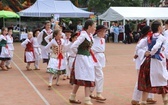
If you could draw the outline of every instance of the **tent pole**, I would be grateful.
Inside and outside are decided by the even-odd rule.
[[[3,17],[3,27],[5,27],[5,19]]]
[[[149,27],[150,23],[150,20],[148,18],[147,20],[147,24]]]
[[[127,39],[125,37],[125,17],[123,20],[123,31],[124,29],[123,34],[123,40]]]

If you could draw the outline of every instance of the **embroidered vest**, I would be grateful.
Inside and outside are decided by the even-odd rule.
[[[45,38],[47,35],[47,34],[44,30],[43,33],[43,35],[41,45],[46,46],[47,45],[47,41],[46,43]]]
[[[85,37],[85,40],[79,45],[77,54],[86,55],[86,56],[90,56],[90,49],[92,45],[93,42],[91,41],[92,42],[88,41]]]
[[[156,43],[156,40],[159,38],[155,38],[151,37],[151,42],[149,43],[148,41],[148,50],[151,51],[151,50]],[[150,57],[153,58],[163,61],[162,60],[160,54],[161,49],[163,44],[161,46],[155,54]]]
[[[31,42],[27,42],[29,43],[26,45],[26,47],[25,51],[33,51],[33,49],[34,51],[33,46]]]
[[[3,47],[1,46],[6,46],[7,42],[7,41],[3,39],[0,41],[0,46]]]

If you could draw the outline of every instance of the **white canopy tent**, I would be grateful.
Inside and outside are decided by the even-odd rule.
[[[100,19],[110,21],[125,20],[123,19],[130,20],[140,20],[145,19],[149,20],[156,19],[168,19],[168,8],[154,7],[110,7],[106,12],[99,16],[97,17]]]
[[[125,25],[125,20],[141,20],[145,19],[147,20],[147,24],[149,25],[149,21],[151,20],[158,19],[164,19],[162,20],[168,19],[168,8],[164,7],[166,8],[156,7],[110,7],[106,12],[101,15],[98,16],[99,19],[109,21],[114,21],[123,20],[123,25]],[[125,38],[125,32],[124,34],[124,40]]]
[[[51,17],[52,15],[57,14],[60,16],[58,17],[70,17],[74,18],[83,17],[88,17],[92,14],[93,14],[95,13],[85,11],[76,7],[72,4],[70,0],[37,0],[33,5],[26,9],[19,12],[20,16],[29,17]]]

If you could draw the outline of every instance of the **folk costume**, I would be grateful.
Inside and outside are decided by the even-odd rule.
[[[88,87],[94,87],[95,85],[95,76],[94,63],[98,61],[96,59],[95,57],[91,51],[91,49],[90,51],[93,42],[93,38],[92,35],[89,34],[85,31],[81,31],[81,33],[77,40],[72,44],[71,48],[73,52],[77,54],[76,57],[74,66],[75,78],[74,82],[76,85]]]
[[[70,54],[70,49],[66,51],[65,54],[66,60],[67,58],[66,65],[67,63],[66,70],[66,74],[64,76],[63,80],[69,79],[71,70],[70,69],[68,65],[68,61]],[[64,41],[66,44],[70,43],[70,37],[67,37],[65,33],[65,36],[63,37]],[[66,33],[67,32],[71,33],[73,32],[69,29],[66,29],[62,32]]]
[[[30,67],[30,63],[34,63],[35,61],[35,57],[33,45],[33,38],[29,39],[28,38],[20,44],[22,45],[21,46],[25,48],[24,57],[24,62],[28,64],[26,68],[28,69],[26,70],[31,70]]]
[[[7,45],[10,53],[11,59],[6,61],[6,67],[9,69],[13,68],[10,66],[12,58],[13,58],[13,53],[14,49],[13,42],[13,37],[10,35],[8,35],[6,36],[7,40]]]
[[[45,46],[49,43],[46,42],[45,37],[52,34],[52,30],[51,29],[48,31],[45,29],[43,29],[39,34],[37,37],[38,43],[40,44],[41,50],[43,61],[43,63],[48,63],[49,58],[49,54],[48,53],[45,49]]]
[[[168,78],[168,73],[166,67],[166,61],[165,54],[163,52],[162,47],[166,40],[164,36],[160,35],[160,33],[154,33],[151,38],[151,41],[145,44],[149,45],[148,46],[148,50],[150,51],[151,56],[147,57],[146,58],[142,65],[141,64],[140,70],[138,82],[138,90],[151,93],[163,94],[167,94],[168,92],[168,86],[167,82]]]
[[[73,85],[75,80],[74,66],[75,63],[76,53],[73,52],[71,48],[71,47],[73,43],[71,41],[70,45],[70,49],[68,50],[69,54],[68,61],[68,67],[70,71],[70,84]]]
[[[7,37],[8,36],[0,35],[0,60],[4,61],[12,59],[11,58],[11,56],[8,48],[7,41]]]
[[[104,55],[105,49],[105,39],[97,36],[96,34],[93,38],[94,43],[93,44],[92,49],[94,53],[97,60],[97,62],[94,68],[95,68],[95,80],[96,88],[95,86],[97,95],[96,98],[97,100],[104,101],[107,99],[103,97],[102,97],[101,93],[103,92],[104,76],[103,70],[102,70],[105,65],[106,60],[105,59],[105,53]]]
[[[0,58],[1,62],[0,66],[2,69],[3,70],[7,70],[5,66],[6,61],[11,59],[10,51],[9,51],[7,43],[7,37],[3,35],[0,35]]]
[[[140,67],[143,62],[145,57],[144,58],[145,54],[145,53],[148,49],[148,47],[145,43],[146,47],[145,45],[142,49],[140,46],[142,46],[145,42],[146,44],[147,36],[150,37],[151,37],[152,33],[150,32],[150,28],[149,26],[145,26],[144,29],[143,27],[141,32],[143,35],[147,35],[146,36],[139,40],[136,47],[134,59],[135,63],[135,67],[137,71],[138,76],[139,74]],[[132,102],[131,100],[132,105],[139,104],[140,98],[141,100],[142,92],[143,91],[139,91],[137,87],[138,87],[138,83],[136,82],[133,93]],[[149,104],[153,104],[157,102],[154,100],[154,94],[150,93],[149,92],[147,101]]]
[[[37,37],[33,37],[33,44],[34,52],[35,60],[34,67],[35,65],[35,70],[39,70],[39,64],[42,57],[41,53],[41,49],[39,44],[37,40]]]
[[[49,42],[45,48],[45,50],[50,51],[51,55],[50,53],[50,59],[47,67],[49,74],[50,72],[49,82],[49,86],[53,85],[52,84],[52,80],[54,76],[54,74],[57,74],[57,81],[58,83],[59,75],[67,73],[66,72],[66,60],[64,52],[66,51],[66,46],[63,39],[57,40],[55,38],[50,41],[52,42]],[[51,51],[50,49],[51,46]]]
[[[146,51],[148,50],[148,46],[144,46],[144,48],[139,48],[139,46],[144,45],[142,44],[146,43],[147,37],[145,37],[141,39],[138,43],[136,49],[136,53],[134,54],[138,56],[135,60],[135,67],[137,71],[137,72],[139,76],[139,73],[140,67],[143,62],[145,58],[144,56]],[[138,104],[140,100],[142,95],[142,91],[139,91],[138,88],[138,83],[136,82],[134,89],[131,104],[132,102],[132,105],[136,104],[134,103]],[[154,95],[155,94],[149,93],[148,96],[147,102],[150,103],[156,103],[156,102],[154,99],[153,101]]]

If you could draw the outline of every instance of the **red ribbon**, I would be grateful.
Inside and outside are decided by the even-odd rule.
[[[61,66],[61,61],[63,58],[62,52],[61,54],[60,52],[57,58],[59,61],[58,66],[59,70]]]
[[[90,52],[90,53],[95,63],[96,61],[97,63],[97,60],[93,52],[92,51],[91,49]]]
[[[163,53],[158,54],[163,58],[165,57],[161,54]]]
[[[102,38],[100,41],[101,41],[101,44],[103,44]]]
[[[147,37],[148,43],[151,43],[151,38],[153,34],[152,32],[148,32]]]

